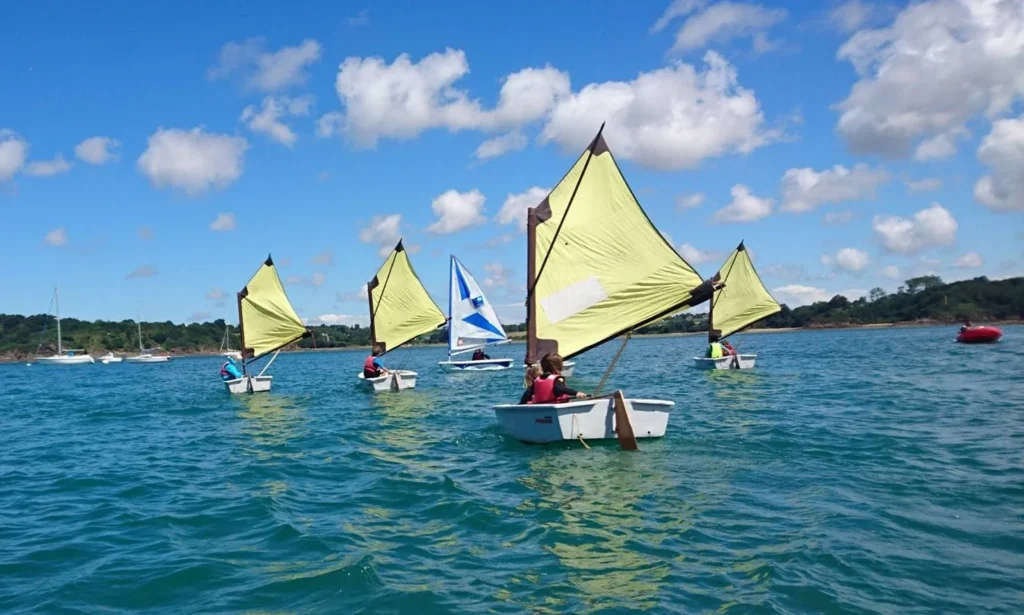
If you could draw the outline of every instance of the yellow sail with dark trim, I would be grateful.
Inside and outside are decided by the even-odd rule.
[[[650,221],[632,192],[600,133],[544,201],[528,212],[528,326],[527,363],[532,363],[548,352],[557,352],[566,359],[616,336],[662,318],[709,297],[710,287],[702,285],[702,278],[678,253]]]
[[[400,240],[367,287],[368,291],[371,317],[371,334],[374,345],[380,346],[384,352],[393,350],[418,336],[432,331],[444,325],[446,321],[445,316],[430,296],[413,270],[409,257]]]
[[[272,259],[269,255],[265,262],[238,295],[240,328],[241,330],[243,359],[253,360],[283,347],[309,334],[305,326],[292,307],[284,290]]]
[[[710,311],[711,331],[716,332],[723,338],[780,311],[782,307],[770,294],[763,284],[756,271],[742,241],[730,256],[716,275],[714,281],[724,284],[720,289],[715,291]]]

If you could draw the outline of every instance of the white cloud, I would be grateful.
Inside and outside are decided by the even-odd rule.
[[[837,212],[828,212],[823,216],[822,220],[824,224],[833,225],[840,225],[848,223],[854,219],[855,215],[853,211],[839,211]]]
[[[833,264],[839,268],[852,273],[857,273],[867,268],[871,261],[867,253],[853,248],[843,248],[837,252],[834,256],[827,255],[823,255],[821,260],[822,264],[829,265]]]
[[[524,149],[528,143],[527,137],[519,131],[515,130],[506,134],[486,140],[479,145],[475,152],[476,159],[484,160],[500,156],[510,151],[516,151]]]
[[[209,226],[210,230],[217,231],[232,231],[236,230],[236,218],[234,214],[230,213],[220,213],[213,222]]]
[[[1017,119],[1006,119],[995,122],[990,133],[984,138],[977,152],[978,158],[991,169],[991,173],[979,179],[974,188],[974,196],[976,200],[995,211],[1024,211],[1024,115]],[[1021,36],[1024,41],[1024,29]]]
[[[427,227],[427,231],[436,234],[450,234],[487,221],[482,213],[486,199],[479,189],[461,193],[455,190],[448,190],[434,199],[431,206],[433,212],[439,219]]]
[[[311,276],[293,275],[288,276],[285,280],[288,285],[307,286],[317,288],[323,285],[326,277],[324,273],[318,272],[314,272]]]
[[[120,142],[109,137],[97,136],[85,139],[75,147],[75,154],[77,158],[89,164],[98,165],[103,165],[118,158],[118,154],[114,150],[120,147]]]
[[[157,273],[156,269],[149,265],[141,265],[127,274],[125,279],[135,279],[152,277],[156,275]]]
[[[329,249],[325,250],[325,251],[313,256],[310,261],[314,264],[329,266],[333,264],[333,251]]]
[[[933,203],[930,207],[919,211],[910,219],[894,216],[875,216],[873,220],[873,230],[888,251],[896,253],[912,255],[930,247],[949,245],[955,241],[958,224],[950,212],[937,203]]]
[[[960,257],[955,261],[954,266],[958,268],[979,268],[983,266],[983,258],[976,252],[968,252]]]
[[[68,239],[66,231],[64,227],[59,227],[48,232],[45,237],[45,242],[49,245],[57,247],[66,245]]]
[[[152,184],[157,188],[169,186],[181,189],[190,196],[200,195],[213,187],[224,188],[238,179],[242,172],[245,153],[249,145],[244,138],[206,132],[200,127],[189,130],[160,128],[148,138],[148,146],[136,163],[138,170],[149,178]]]
[[[378,255],[387,256],[398,242],[401,236],[400,228],[402,217],[399,213],[381,216],[374,216],[369,225],[361,230],[359,234],[360,241],[364,243],[376,244],[378,248]]]
[[[772,289],[772,295],[781,302],[793,307],[811,304],[817,302],[830,300],[834,295],[821,288],[797,284],[791,284]]]
[[[650,30],[653,34],[661,31],[674,19],[685,16],[706,5],[707,0],[673,0],[656,22]]]
[[[898,267],[894,265],[888,265],[879,270],[879,273],[883,276],[892,279],[898,279],[901,275],[900,271]]]
[[[691,193],[693,194],[678,195],[675,200],[676,210],[682,211],[698,207],[704,203],[705,199],[705,193]]]
[[[484,280],[484,286],[490,288],[498,288],[507,286],[509,277],[511,273],[510,269],[497,262],[484,264],[484,270],[487,276]]]
[[[754,51],[765,51],[770,45],[764,32],[786,18],[788,12],[783,9],[768,9],[761,5],[736,3],[726,0],[704,8],[686,20],[677,32],[672,51],[685,52],[704,48],[711,42],[723,43],[736,38],[754,37]],[[702,3],[674,1],[651,29],[658,31],[664,28],[672,19],[686,15],[698,8]]]
[[[25,167],[24,172],[28,175],[43,177],[48,177],[68,172],[71,168],[71,164],[65,160],[62,154],[58,154],[54,159],[46,161],[35,161],[30,163]]]
[[[491,248],[511,243],[516,238],[510,233],[506,233],[493,237],[486,242],[485,247]]]
[[[779,132],[765,130],[763,113],[754,92],[739,86],[736,69],[717,53],[709,51],[704,55],[705,69],[701,73],[692,65],[676,62],[667,67],[641,74],[634,81],[593,83],[556,104],[540,136],[541,143],[555,142],[566,152],[577,154],[592,140],[596,129],[607,120],[604,134],[617,157],[659,170],[680,170],[694,167],[704,159],[737,152],[748,153],[780,137]]]
[[[225,304],[225,298],[227,297],[227,293],[223,290],[219,288],[213,288],[205,294],[205,298],[209,301],[213,302],[217,307],[223,307]]]
[[[364,283],[359,289],[358,291],[354,292],[336,293],[335,297],[337,302],[356,302],[365,303],[368,299],[368,284]]]
[[[516,223],[521,232],[525,232],[527,228],[528,209],[539,205],[547,196],[551,190],[535,186],[521,193],[509,193],[497,215],[497,220],[501,225]]]
[[[298,139],[292,128],[280,120],[289,116],[307,116],[314,101],[313,96],[307,95],[295,98],[266,96],[262,102],[262,106],[259,111],[254,105],[247,106],[243,111],[240,118],[254,132],[264,133],[272,140],[292,148]]]
[[[876,11],[876,7],[861,0],[845,0],[831,9],[829,13],[829,22],[841,31],[846,32],[852,32],[869,22]]]
[[[390,65],[381,57],[349,57],[341,63],[335,84],[337,93],[345,109],[344,115],[333,111],[321,119],[320,134],[324,136],[338,132],[346,133],[357,145],[373,147],[380,138],[411,139],[428,129],[443,128],[453,131],[469,129],[498,130],[513,128],[543,117],[559,99],[571,93],[568,75],[551,67],[523,69],[504,78],[496,108],[485,110],[479,101],[471,99],[466,91],[458,89],[455,84],[470,71],[464,51],[447,48],[444,52],[431,54],[414,63],[408,54],[399,55]]]
[[[12,131],[5,129],[0,129],[0,182],[8,181],[18,172],[23,168],[27,154],[28,148],[28,143]]]
[[[748,187],[741,184],[732,186],[731,193],[733,199],[727,206],[717,211],[714,216],[715,222],[752,222],[764,218],[771,214],[775,199],[757,197],[751,193]]]
[[[838,57],[852,63],[860,78],[838,107],[841,115],[836,128],[854,152],[905,157],[918,141],[945,135],[928,143],[918,154],[925,157],[945,154],[970,119],[980,114],[995,118],[1009,111],[1024,90],[1024,5],[1014,0],[930,0],[912,3],[901,11],[889,27],[858,31],[839,50]]]
[[[701,250],[688,243],[684,243],[678,247],[678,252],[681,257],[692,265],[695,265],[720,260],[722,256],[720,252],[714,251],[707,251]]]
[[[141,240],[145,241],[149,241],[154,238],[154,234],[151,228],[147,226],[142,226],[137,229],[137,235]]]
[[[781,180],[782,205],[781,210],[789,212],[802,212],[811,211],[823,204],[833,204],[850,201],[874,198],[879,185],[889,180],[889,175],[884,169],[872,169],[866,165],[858,164],[852,170],[840,165],[819,172],[809,168],[792,168],[786,171]]]
[[[315,40],[307,39],[297,46],[284,47],[274,52],[264,51],[262,39],[249,39],[244,41],[227,43],[221,49],[217,64],[208,70],[207,77],[211,80],[223,78],[239,72],[243,73],[248,87],[265,91],[272,91],[303,83],[307,78],[306,70],[308,66],[318,61],[322,53],[321,45]]]
[[[365,326],[369,324],[369,318],[365,315],[353,315],[328,313],[316,316],[305,320],[305,324],[312,326],[323,325],[342,325],[351,326],[357,324],[361,326]]]
[[[957,147],[956,141],[958,137],[965,137],[969,135],[965,129],[958,128],[954,128],[928,139],[921,141],[916,148],[914,154],[914,159],[919,161],[940,160],[946,159],[952,156],[956,153]]]
[[[911,180],[905,181],[905,183],[907,190],[910,194],[916,194],[938,190],[942,186],[943,182],[941,178],[924,178],[919,180]]]

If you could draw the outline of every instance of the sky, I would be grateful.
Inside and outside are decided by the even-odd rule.
[[[709,277],[743,239],[768,289],[792,307],[841,294],[857,298],[876,286],[892,292],[908,277],[932,273],[946,280],[1022,275],[1024,266],[1024,4],[1017,0],[928,0],[910,3],[675,0],[639,3],[433,3],[110,2],[103,5],[59,2],[3,3],[0,45],[0,258],[7,268],[0,289],[0,313],[45,314],[58,284],[63,317],[183,322],[238,318],[233,296],[271,253],[294,306],[309,323],[367,323],[365,284],[400,237],[420,278],[442,307],[447,303],[449,254],[455,254],[479,280],[504,322],[522,321],[526,262],[525,215],[564,174],[600,128],[648,216],[704,278]]]

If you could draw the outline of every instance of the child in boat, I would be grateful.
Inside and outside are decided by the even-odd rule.
[[[521,397],[520,404],[539,403],[555,403],[567,401],[573,398],[583,399],[587,397],[585,393],[577,391],[566,386],[565,381],[561,374],[563,367],[563,359],[556,353],[548,353],[541,360],[542,375],[534,380],[528,387]]]
[[[534,382],[538,378],[542,375],[541,368],[537,365],[530,365],[527,369],[525,374],[524,381],[524,387],[529,388]]]
[[[477,361],[491,359],[482,349],[478,349],[474,351],[472,356],[472,360]]]
[[[222,380],[226,381],[241,378],[243,374],[238,368],[234,358],[229,357],[227,362],[223,363],[220,373]]]
[[[731,345],[728,341],[722,339],[721,344],[723,348],[723,352],[725,356],[733,356],[737,354],[735,349]]]
[[[375,378],[387,373],[389,372],[382,364],[378,356],[382,354],[380,345],[374,345],[371,354],[364,360],[364,369],[363,374],[364,378]]]
[[[720,341],[720,336],[716,333],[712,333],[709,338],[709,343],[707,347],[705,357],[708,358],[717,359],[727,355],[725,348]]]

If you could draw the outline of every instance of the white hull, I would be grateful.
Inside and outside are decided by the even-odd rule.
[[[357,376],[361,384],[367,389],[376,392],[384,392],[394,390],[403,390],[415,388],[417,374],[416,372],[405,370],[396,370],[375,378],[365,378],[361,372]],[[397,384],[393,376],[396,372],[399,376]]]
[[[42,364],[59,365],[93,364],[95,361],[91,356],[86,354],[87,355],[62,355],[47,357],[37,357],[35,361]]]
[[[438,362],[439,366],[447,372],[496,371],[510,369],[513,365],[514,360],[510,358],[504,358],[500,359],[470,360],[461,361],[453,360]]]
[[[739,354],[737,362],[734,356],[730,356],[714,359],[710,358],[694,357],[694,364],[696,368],[701,370],[732,369],[749,369],[754,368],[757,354]]]
[[[561,374],[564,378],[568,378],[572,377],[574,373],[574,369],[576,365],[574,361],[567,361],[563,363],[563,369]],[[526,367],[524,367],[525,372]]]
[[[228,391],[233,394],[240,394],[262,392],[267,392],[271,390],[272,376],[245,376],[233,380],[223,381]]]
[[[159,363],[168,362],[170,358],[169,356],[162,356],[141,355],[137,356],[124,358],[126,361],[134,363]]]
[[[124,358],[116,356],[111,353],[103,356],[98,359],[102,364],[120,363]]]
[[[231,358],[238,360],[242,360],[242,356],[240,351],[229,351],[227,352],[222,352],[220,356]]]
[[[583,400],[557,404],[499,405],[494,407],[498,423],[507,435],[526,443],[545,443],[575,440],[581,437],[585,440],[617,439],[614,399],[604,399]],[[636,438],[647,438],[662,437],[666,432],[669,414],[675,404],[671,401],[638,399],[626,399],[626,407]]]

